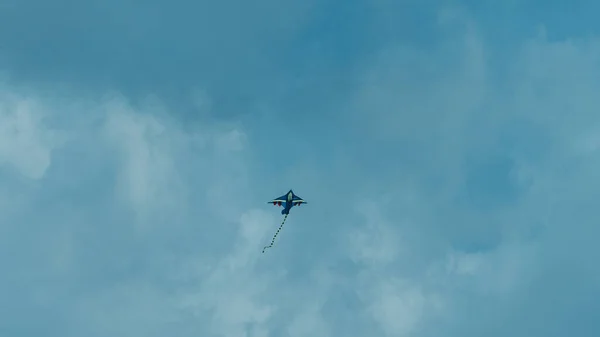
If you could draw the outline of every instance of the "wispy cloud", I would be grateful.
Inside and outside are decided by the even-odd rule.
[[[107,3],[99,10],[118,24],[105,32],[115,40],[96,39],[107,60],[94,59],[82,49],[62,57],[56,48],[43,62],[31,51],[35,44],[7,42],[0,65],[11,77],[0,86],[0,262],[5,276],[0,279],[0,332],[17,336],[338,336],[536,336],[597,336],[598,284],[595,202],[598,198],[598,94],[598,42],[594,37],[554,38],[551,22],[541,31],[537,22],[522,36],[502,29],[489,12],[505,13],[506,8],[486,4],[476,9],[405,6],[421,23],[404,22],[411,34],[390,34],[403,27],[394,15],[400,5],[383,0],[364,7],[353,3],[344,15],[365,14],[355,27],[374,39],[356,38],[354,52],[343,44],[325,44],[347,34],[343,17],[327,26],[322,19],[335,12],[333,3],[262,4],[252,8],[235,3],[213,7],[199,4],[204,22],[193,26],[189,6],[171,33],[159,29],[155,20],[161,12],[173,21],[175,9],[157,1],[142,8]],[[310,204],[294,209],[272,250],[260,254],[279,224],[279,211],[264,202],[291,187]],[[237,22],[222,33],[202,30],[198,44],[215,48],[186,47],[194,27],[214,27],[229,7],[248,9],[235,15]],[[114,33],[115,27],[135,27],[133,12],[141,24],[126,37]],[[349,54],[335,69],[322,66],[345,50]],[[99,37],[105,21],[80,24]],[[527,26],[516,14],[527,12],[528,4],[513,8],[515,25]],[[16,15],[26,10],[16,5],[10,10]],[[39,76],[24,71],[28,62]],[[125,44],[138,56],[123,54]],[[78,41],[75,28],[67,41]],[[48,86],[56,77],[60,87]],[[13,21],[15,31],[26,29]],[[55,46],[69,44],[57,38]]]

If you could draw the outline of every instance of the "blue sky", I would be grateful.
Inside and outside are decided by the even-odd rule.
[[[600,195],[600,79],[600,28],[595,15],[600,5],[590,1],[463,1],[274,1],[79,1],[3,0],[0,7],[0,261],[4,273],[0,280],[0,331],[3,336],[117,337],[418,336],[481,336],[550,337],[599,335],[600,273],[596,201]],[[291,189],[310,203],[292,212],[273,249],[261,255],[281,220],[280,210],[265,203]]]

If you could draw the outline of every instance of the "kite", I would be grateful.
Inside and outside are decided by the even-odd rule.
[[[276,238],[278,234],[282,228],[287,218],[292,207],[296,206],[300,206],[302,204],[306,204],[306,201],[294,194],[291,189],[288,193],[280,197],[274,199],[268,202],[273,204],[273,205],[281,207],[283,205],[284,208],[281,212],[282,215],[284,215],[284,219],[273,237],[270,245],[264,247],[262,253],[264,253],[265,249],[272,247]]]

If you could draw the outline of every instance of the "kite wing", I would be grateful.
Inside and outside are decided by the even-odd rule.
[[[299,206],[301,204],[305,204],[308,203],[301,198],[295,195],[293,195],[292,202],[294,206]]]
[[[287,199],[287,194],[284,195],[279,197],[272,200],[266,203],[270,203],[274,205],[281,206],[281,205],[286,203]]]

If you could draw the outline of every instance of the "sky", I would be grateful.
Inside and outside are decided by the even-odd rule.
[[[551,337],[600,335],[600,271],[596,201],[600,196],[600,25],[596,17],[600,4],[592,1],[512,1],[312,0],[134,1],[0,0],[0,303],[0,335],[62,337],[302,337],[307,336],[392,337]],[[280,208],[265,203],[291,189],[309,204],[293,209],[273,248],[261,254],[281,222]]]

